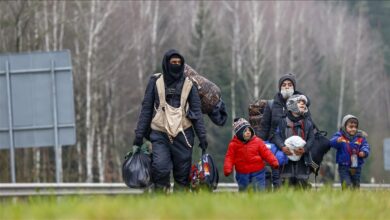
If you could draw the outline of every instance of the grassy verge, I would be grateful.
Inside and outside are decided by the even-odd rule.
[[[132,196],[89,196],[67,197],[36,197],[23,200],[14,200],[10,199],[4,200],[0,203],[0,219],[132,219],[262,219],[390,219],[390,191],[383,190],[373,191],[351,191],[343,192],[332,189],[323,189],[319,191],[305,191],[283,190],[272,193],[199,193],[195,194],[187,193],[175,193],[168,195],[156,195],[152,194]]]

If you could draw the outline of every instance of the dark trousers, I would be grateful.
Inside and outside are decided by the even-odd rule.
[[[266,189],[268,190],[272,190],[272,186],[275,189],[279,188],[281,184],[280,173],[279,169],[274,169],[268,166],[266,166],[266,172],[265,177],[266,175],[266,180],[265,185],[266,183]]]
[[[185,188],[189,187],[189,176],[191,167],[192,159],[192,147],[189,147],[182,133],[178,134],[173,140],[173,143],[171,143],[168,137],[165,133],[153,130],[150,135],[150,139],[152,143],[152,178],[154,185],[157,190],[163,188],[170,188],[170,172],[173,171],[173,175],[175,182],[175,189]],[[194,137],[193,132],[191,127],[185,131],[189,143],[193,146],[194,142]]]
[[[242,174],[238,172],[236,172],[236,179],[239,187],[239,191],[243,191],[247,190],[248,187],[252,182],[254,191],[264,190],[265,188],[265,169],[263,169],[257,172],[253,172],[248,174]]]
[[[287,164],[282,166],[281,169],[281,176],[283,184],[288,184],[286,185],[290,186],[303,189],[310,188],[310,184],[308,182],[309,177],[310,173],[310,168],[305,164],[303,156],[299,161],[293,161],[289,160]]]
[[[350,168],[349,166],[339,165],[338,169],[340,180],[341,185],[343,190],[349,188],[360,188],[360,181],[361,171],[361,167],[355,168]]]

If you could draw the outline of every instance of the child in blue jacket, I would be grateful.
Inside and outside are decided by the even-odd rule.
[[[351,115],[347,115],[343,118],[340,130],[334,134],[330,141],[332,147],[337,150],[336,157],[336,163],[339,165],[338,170],[342,187],[342,189],[351,188],[360,188],[360,179],[362,166],[364,162],[364,159],[368,157],[370,152],[370,148],[368,143],[366,139],[358,129],[359,122],[356,116]]]

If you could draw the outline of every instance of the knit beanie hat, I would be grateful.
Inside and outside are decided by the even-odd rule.
[[[249,122],[243,118],[235,118],[233,123],[233,127],[234,133],[237,137],[239,139],[244,142],[243,133],[245,130],[245,129],[249,127],[251,131],[253,137],[254,133],[254,131],[252,127],[251,127]]]
[[[344,115],[340,128],[344,130],[345,130],[346,125],[349,120],[354,119],[356,120],[357,124],[359,124],[358,118],[357,117],[350,114],[349,114],[345,116]]]
[[[296,90],[296,83],[295,74],[293,73],[288,73],[284,75],[279,79],[279,92],[281,89],[281,87],[284,81],[286,80],[290,80],[293,84],[294,90]]]
[[[287,110],[296,113],[300,113],[300,111],[298,107],[298,102],[302,100],[306,103],[308,102],[306,96],[302,95],[292,95],[289,99],[288,97],[286,104]],[[307,106],[305,110],[303,113],[306,113],[308,111]]]

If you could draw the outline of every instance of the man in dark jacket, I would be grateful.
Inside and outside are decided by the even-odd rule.
[[[201,148],[206,150],[207,146],[206,131],[201,110],[201,103],[196,86],[192,86],[186,99],[185,106],[182,106],[181,100],[186,78],[184,74],[184,67],[185,61],[183,56],[178,52],[174,50],[169,50],[164,56],[162,63],[162,67],[163,71],[162,75],[155,74],[150,79],[146,89],[141,111],[135,132],[135,136],[134,145],[142,146],[144,136],[152,142],[152,179],[156,191],[165,191],[169,189],[170,185],[170,173],[172,169],[175,182],[175,189],[185,188],[189,187],[189,175],[191,167],[192,157],[192,147],[194,143],[194,132],[193,127],[199,139]],[[190,127],[184,127],[183,131],[174,136],[167,131],[152,129],[153,119],[160,108],[164,113],[168,107],[187,109],[182,116],[182,121],[190,121]],[[159,108],[161,101],[159,97],[160,94],[157,88],[156,81],[163,76],[163,84],[165,88],[165,99],[166,107]]]

